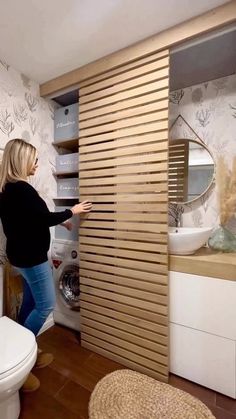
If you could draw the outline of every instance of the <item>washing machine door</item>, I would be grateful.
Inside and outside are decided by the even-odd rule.
[[[59,278],[58,283],[60,295],[65,305],[70,308],[75,310],[79,310],[80,283],[79,276],[79,264],[69,263],[62,267]]]

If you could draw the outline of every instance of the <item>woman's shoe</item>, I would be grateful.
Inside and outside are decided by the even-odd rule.
[[[43,368],[51,364],[54,358],[52,354],[50,353],[45,353],[39,349],[36,362],[34,366],[34,368]]]
[[[31,373],[30,373],[27,378],[22,387],[21,386],[21,391],[24,392],[33,392],[37,390],[40,386],[40,382],[39,380],[36,376]]]

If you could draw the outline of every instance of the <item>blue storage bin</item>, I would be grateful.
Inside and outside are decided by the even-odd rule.
[[[79,193],[79,182],[78,178],[66,178],[62,179],[57,179],[57,197],[61,197],[66,199],[66,197],[78,197]]]
[[[78,103],[76,103],[71,105],[64,107],[55,110],[54,121],[54,140],[55,142],[63,140],[67,140],[71,139],[78,138]]]
[[[70,153],[72,154],[68,154],[58,155],[56,158],[56,172],[59,173],[69,173],[78,172],[79,168],[79,158],[78,153]]]

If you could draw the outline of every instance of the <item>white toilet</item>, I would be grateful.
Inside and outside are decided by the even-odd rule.
[[[35,337],[33,333],[5,316],[0,318],[0,419],[18,419],[20,412],[20,407],[19,390],[26,379],[36,361],[37,353],[37,345]]]

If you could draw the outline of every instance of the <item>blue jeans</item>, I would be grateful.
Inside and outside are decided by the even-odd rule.
[[[49,314],[53,311],[55,304],[55,291],[51,267],[48,261],[41,264],[28,268],[24,268],[16,267],[17,271],[23,276],[23,298],[18,321],[22,325],[33,332],[36,337],[46,320]]]

